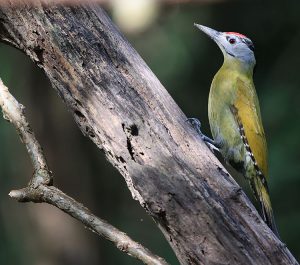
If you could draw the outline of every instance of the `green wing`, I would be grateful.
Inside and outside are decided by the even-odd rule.
[[[263,127],[261,117],[259,105],[254,85],[247,84],[240,79],[237,79],[237,84],[236,97],[233,103],[233,106],[236,111],[236,114],[243,128],[245,136],[253,155],[256,162],[259,168],[262,172],[265,177],[269,176],[268,175],[267,156],[267,146]]]

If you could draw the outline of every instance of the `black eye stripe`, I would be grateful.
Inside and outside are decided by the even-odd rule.
[[[251,41],[247,39],[241,39],[248,47],[250,50],[254,51],[254,46],[252,42],[253,41]]]
[[[255,50],[253,49],[255,49],[253,44],[249,45],[248,44],[249,49],[253,51]]]

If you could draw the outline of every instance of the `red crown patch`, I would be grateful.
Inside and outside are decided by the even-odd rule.
[[[226,32],[226,34],[234,35],[240,37],[244,38],[248,38],[248,37],[242,34],[235,32]]]

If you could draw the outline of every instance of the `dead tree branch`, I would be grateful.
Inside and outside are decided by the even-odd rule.
[[[7,88],[0,79],[0,105],[2,109],[4,118],[14,125],[22,141],[26,146],[29,155],[34,169],[34,173],[27,187],[19,190],[14,190],[9,193],[9,196],[21,202],[33,202],[40,203],[44,202],[55,206],[81,222],[87,227],[100,236],[102,236],[111,241],[122,251],[138,259],[146,264],[153,265],[168,265],[163,259],[153,254],[147,249],[140,244],[134,241],[124,233],[93,214],[84,206],[55,187],[51,185],[52,181],[52,174],[49,170],[41,147],[36,138],[25,117],[24,108],[10,93]]]
[[[279,241],[262,220],[255,209],[236,183],[186,122],[186,117],[142,59],[118,30],[100,7],[56,7],[50,8],[40,7],[17,8],[3,7],[0,11],[0,39],[25,52],[43,70],[73,115],[82,132],[92,140],[105,154],[108,159],[123,175],[132,194],[155,220],[173,248],[181,264],[222,264],[277,265],[298,264],[284,244]]]

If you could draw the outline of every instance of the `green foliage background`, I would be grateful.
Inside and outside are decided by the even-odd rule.
[[[127,36],[188,117],[197,117],[203,122],[203,130],[209,133],[207,114],[207,100],[211,79],[222,63],[222,56],[216,45],[193,26],[194,21],[219,30],[240,32],[250,37],[255,42],[257,63],[255,82],[261,105],[262,114],[269,147],[270,185],[272,199],[277,222],[282,239],[296,257],[300,259],[300,152],[300,76],[299,72],[300,58],[300,22],[299,17],[300,1],[226,1],[215,4],[192,4],[164,6],[154,24],[143,33]],[[54,173],[56,185],[85,204],[96,213],[144,244],[156,253],[164,257],[172,264],[178,264],[174,255],[155,224],[144,212],[137,202],[133,201],[124,181],[117,171],[106,161],[102,153],[87,139],[82,136],[68,112],[42,72],[22,53],[1,43],[0,48],[0,76],[20,102],[26,106],[27,116],[43,147],[51,169]],[[100,239],[74,220],[57,210],[46,205],[20,204],[10,199],[7,195],[11,189],[24,186],[32,173],[30,162],[24,148],[12,126],[1,118],[0,123],[0,258],[0,264],[137,264],[141,264],[122,253],[104,239]],[[238,176],[238,180],[247,191],[247,185]]]

